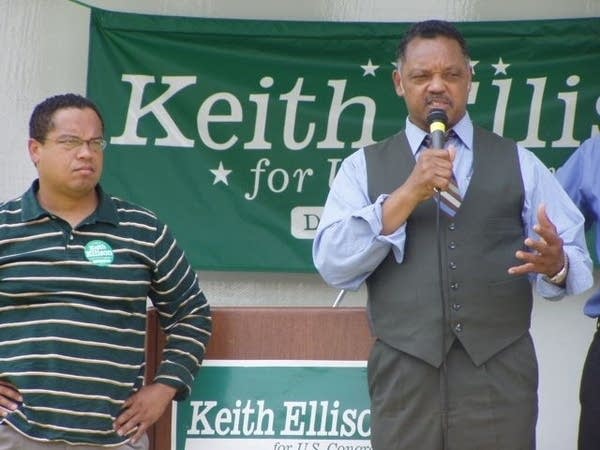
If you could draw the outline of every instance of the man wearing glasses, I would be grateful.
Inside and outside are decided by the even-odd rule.
[[[211,331],[210,310],[195,274],[168,228],[150,211],[109,195],[99,186],[106,143],[103,137],[104,123],[98,108],[88,99],[73,93],[48,98],[34,108],[30,121],[29,155],[40,176],[22,196],[0,205],[0,450],[25,449],[29,450],[109,447],[124,450],[148,448],[146,430],[159,418],[172,400],[180,400],[189,394],[192,381],[200,366]],[[144,387],[146,310],[148,297],[158,311],[161,325],[168,337],[161,364],[153,381]]]

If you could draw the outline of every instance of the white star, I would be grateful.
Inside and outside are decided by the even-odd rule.
[[[210,169],[210,173],[211,171],[215,177],[213,184],[214,185],[220,182],[225,183],[223,184],[228,185],[228,178],[227,178],[232,171],[233,170],[228,170],[223,167],[223,165],[222,161],[220,161],[218,169]]]
[[[507,75],[506,70],[510,65],[503,62],[502,58],[500,57],[497,64],[493,64],[491,65],[495,68],[495,72],[494,75],[502,74]]]
[[[470,63],[471,71],[472,75],[475,75],[475,66],[479,63],[478,59],[477,61],[471,60]]]
[[[364,70],[363,77],[369,75],[376,76],[375,71],[381,66],[375,65],[373,65],[371,59],[369,59],[367,65],[361,65],[361,68]]]

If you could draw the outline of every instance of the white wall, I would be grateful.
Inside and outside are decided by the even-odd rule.
[[[28,187],[36,173],[28,160],[26,147],[28,118],[34,105],[49,95],[66,92],[85,93],[87,58],[89,9],[65,0],[0,0],[0,134],[2,141],[0,148],[0,202],[19,194]],[[333,21],[414,21],[433,17],[461,21],[536,19],[600,16],[600,0],[506,0],[502,2],[487,0],[422,0],[415,2],[390,0],[83,0],[88,4],[108,9],[146,13],[209,17]],[[578,415],[578,390],[581,368],[595,325],[593,321],[584,317],[581,311],[586,296],[578,296],[554,304],[536,297],[533,318],[533,334],[537,345],[540,368],[540,416],[538,426],[538,450],[575,450]],[[200,274],[209,302],[219,306],[244,305],[315,306],[332,305],[338,291],[326,286],[316,274],[269,274],[204,272]],[[364,305],[366,296],[364,289],[344,296],[343,305]]]

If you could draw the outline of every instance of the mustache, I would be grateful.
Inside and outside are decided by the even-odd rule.
[[[452,102],[450,98],[446,96],[429,96],[425,99],[427,107],[434,103],[442,103],[447,105],[450,106],[452,105]]]

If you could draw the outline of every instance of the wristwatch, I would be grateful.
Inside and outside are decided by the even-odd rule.
[[[564,253],[564,264],[561,270],[553,276],[551,277],[547,277],[547,280],[551,283],[556,285],[561,286],[565,284],[566,278],[568,273],[569,261],[566,253]]]

